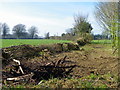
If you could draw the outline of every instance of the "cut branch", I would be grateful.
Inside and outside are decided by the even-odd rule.
[[[24,73],[19,60],[13,59],[14,62],[18,63],[19,67],[20,70],[23,75]]]
[[[31,78],[32,78],[33,74],[32,72],[31,74],[29,74],[17,77],[11,78],[7,78],[7,81],[16,81],[25,80]]]

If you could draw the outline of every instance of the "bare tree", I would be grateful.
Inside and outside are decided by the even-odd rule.
[[[33,26],[28,29],[28,30],[31,38],[34,38],[38,31],[37,27]]]
[[[10,30],[7,24],[5,23],[4,22],[1,26],[1,29],[3,38],[5,38],[9,32]]]
[[[26,32],[26,26],[22,24],[18,24],[14,26],[13,29],[14,34],[18,37],[16,38],[20,38],[20,36],[24,35],[22,34]]]
[[[119,10],[117,9],[120,9],[120,8],[118,8],[118,3],[119,2],[99,2],[96,4],[96,8],[95,13],[96,19],[99,24],[102,28],[104,30],[110,33],[111,33],[112,37],[113,47],[117,47],[118,46],[117,41],[118,43],[118,30],[119,18],[118,20],[119,16],[118,18],[119,12]]]

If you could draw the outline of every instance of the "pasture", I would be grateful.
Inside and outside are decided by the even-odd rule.
[[[48,44],[61,43],[66,43],[64,42],[68,43],[66,42],[71,42],[73,41],[65,40],[59,40],[45,39],[0,39],[0,48],[8,47],[13,46],[21,45],[25,44],[32,45],[41,45]],[[92,39],[91,44],[111,44],[111,40],[93,40]]]
[[[92,40],[91,43],[94,44],[111,44],[111,40]]]
[[[14,46],[26,44],[33,45],[39,45],[48,44],[61,43],[67,42],[71,42],[73,41],[63,40],[59,40],[45,39],[1,39],[0,45],[3,45],[1,46],[0,47],[0,48]]]

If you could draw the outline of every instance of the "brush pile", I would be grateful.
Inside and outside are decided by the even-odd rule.
[[[77,65],[71,61],[67,60],[66,59],[67,56],[65,56],[62,58],[58,60],[52,60],[46,56],[46,52],[48,54],[54,54],[49,50],[51,49],[46,48],[42,48],[42,49],[37,47],[33,47],[25,45],[22,45],[18,46],[10,48],[11,47],[2,49],[2,65],[3,63],[2,70],[2,74],[3,84],[5,84],[5,86],[7,81],[7,85],[15,84],[13,85],[20,84],[29,84],[27,83],[38,84],[41,80],[45,79],[46,80],[50,78],[60,78],[67,77],[73,70]]]
[[[2,73],[3,75],[3,81],[8,81],[10,82],[11,80],[13,84],[13,82],[26,83],[33,83],[33,81],[35,85],[36,84],[40,82],[40,80],[45,79],[47,80],[48,79],[52,77],[53,78],[58,78],[67,77],[77,65],[76,64],[72,64],[74,63],[72,62],[64,59],[66,59],[66,55],[65,57],[61,59],[56,61],[52,60],[53,61],[49,60],[45,61],[46,60],[38,61],[29,61],[22,63],[19,62],[21,61],[13,59],[12,65],[5,66],[7,67],[5,68],[4,69]]]

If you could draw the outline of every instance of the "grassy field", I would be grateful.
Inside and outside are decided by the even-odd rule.
[[[30,45],[38,45],[47,44],[60,43],[67,42],[71,42],[73,41],[63,40],[59,40],[45,39],[0,39],[0,48],[12,46],[17,45],[29,44]],[[111,40],[92,40],[92,42],[90,43],[95,44],[110,44],[111,42]]]
[[[50,40],[46,39],[1,39],[0,44],[1,45],[0,48],[3,47],[1,48],[6,47],[7,47],[15,45],[21,45],[25,44],[34,45],[38,45],[47,44],[60,43],[67,42],[71,42],[73,41],[63,40],[56,40],[48,39]]]
[[[111,44],[111,40],[92,40],[92,42],[90,43],[95,44]]]
[[[92,40],[92,42],[90,43],[95,44],[111,44],[111,40]]]

